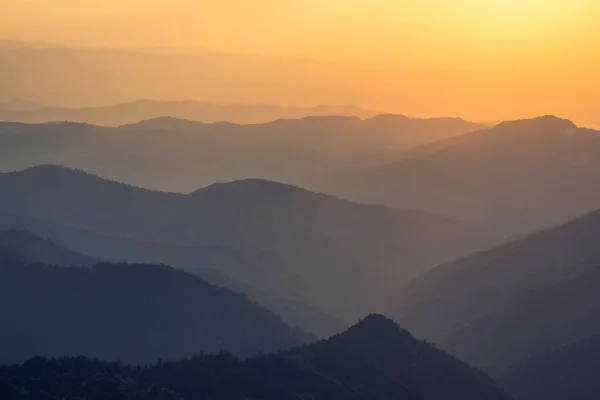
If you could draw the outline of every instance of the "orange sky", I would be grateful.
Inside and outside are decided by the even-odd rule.
[[[137,48],[162,47],[205,49],[332,61],[355,70],[347,79],[362,79],[370,90],[358,101],[362,106],[422,116],[456,115],[479,120],[494,120],[552,113],[571,118],[583,124],[600,126],[600,1],[595,0],[65,0],[0,0],[0,38],[61,43],[69,45]]]

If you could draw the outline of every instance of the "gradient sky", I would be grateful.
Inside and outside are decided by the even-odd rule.
[[[202,49],[332,61],[364,72],[358,73],[373,90],[373,95],[364,98],[363,106],[424,116],[441,115],[459,115],[470,119],[489,120],[524,117],[540,114],[558,114],[584,123],[600,126],[600,1],[595,0],[148,0],[1,0],[0,38],[60,43],[65,45],[143,48]]]

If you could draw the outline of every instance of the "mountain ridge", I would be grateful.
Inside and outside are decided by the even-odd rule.
[[[393,281],[402,281],[438,263],[493,244],[494,239],[475,227],[430,213],[359,204],[288,185],[252,180],[213,186],[188,195],[151,191],[109,181],[80,172],[52,167],[0,175],[0,189],[5,195],[0,198],[0,213],[28,216],[115,237],[127,238],[140,242],[187,247],[222,245],[253,257],[272,254],[260,264],[273,267],[266,276],[269,291],[297,291],[314,300],[316,306],[337,317],[352,318],[358,310],[351,311],[356,305],[368,310],[375,306],[383,292]],[[357,289],[373,295],[368,305],[353,296]],[[428,243],[435,243],[436,252],[432,252]],[[342,283],[339,276],[346,276]],[[337,295],[331,292],[335,286]]]

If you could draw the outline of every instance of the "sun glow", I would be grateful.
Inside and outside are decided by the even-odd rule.
[[[345,102],[353,102],[372,108],[424,116],[455,115],[482,120],[508,119],[537,114],[549,113],[596,121],[600,102],[600,52],[600,0],[214,0],[0,0],[0,38],[91,47],[117,47],[131,49],[202,49],[220,52],[257,54],[292,59],[309,59],[334,63],[337,69],[333,75],[349,87],[336,94]],[[308,94],[301,104],[314,104],[330,100],[330,91]],[[255,101],[272,102],[262,96],[277,90],[268,86],[270,76],[266,76]]]

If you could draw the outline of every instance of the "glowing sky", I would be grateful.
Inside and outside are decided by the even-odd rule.
[[[473,119],[497,119],[552,113],[600,125],[600,3],[596,0],[0,0],[0,38],[61,43],[69,45],[137,48],[162,47],[204,49],[331,61],[365,71],[374,94],[365,98],[361,105],[386,110],[424,115],[459,115]]]

